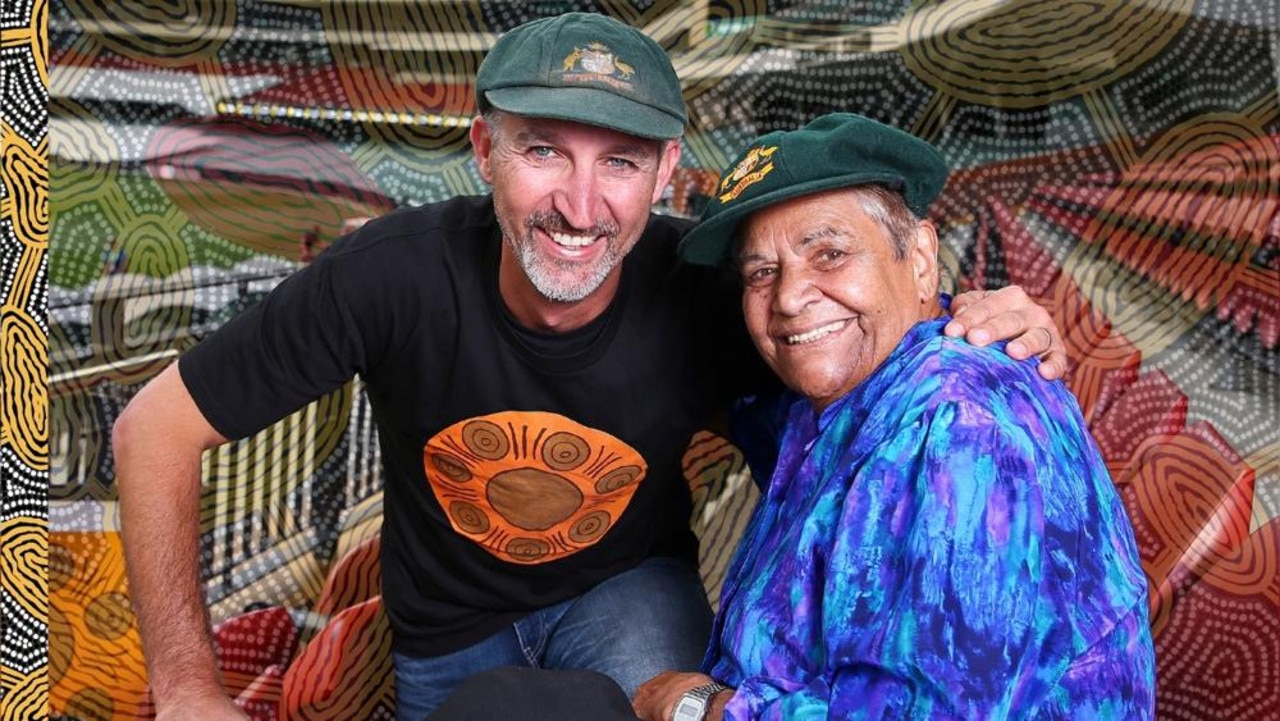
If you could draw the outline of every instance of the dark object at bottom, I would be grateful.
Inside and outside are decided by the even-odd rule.
[[[540,669],[513,667],[502,667],[470,677],[429,717],[427,721],[563,721],[577,719],[596,721],[637,721],[628,698],[621,688],[609,677],[593,671]]]

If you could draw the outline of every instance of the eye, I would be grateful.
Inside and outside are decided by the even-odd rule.
[[[618,171],[632,171],[638,169],[638,164],[632,160],[622,157],[609,157],[606,161],[607,166],[613,170]]]
[[[847,251],[836,247],[827,247],[819,250],[815,255],[816,267],[835,267],[840,265],[844,259],[848,258],[851,254]]]
[[[532,146],[525,152],[534,157],[540,159],[549,159],[555,155],[555,150],[549,146]]]
[[[746,286],[751,287],[760,287],[769,284],[777,273],[776,267],[770,266],[758,266],[750,268],[743,269],[743,281]]]

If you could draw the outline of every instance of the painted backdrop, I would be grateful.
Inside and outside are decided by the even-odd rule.
[[[46,81],[50,94],[47,136],[40,111],[6,121],[5,171],[47,151],[51,213],[48,276],[48,565],[18,563],[30,585],[5,606],[5,678],[47,670],[50,711],[68,719],[125,719],[149,714],[146,681],[121,558],[109,427],[130,396],[162,367],[364,219],[400,206],[486,190],[470,161],[466,137],[474,100],[470,84],[484,52],[502,32],[530,19],[572,10],[602,11],[642,28],[667,48],[681,77],[691,113],[682,168],[657,211],[696,215],[719,169],[753,136],[839,109],[855,110],[918,134],[941,148],[955,172],[933,215],[942,229],[944,262],[959,288],[1021,284],[1051,311],[1067,338],[1073,366],[1069,378],[1134,522],[1151,588],[1161,717],[1173,719],[1273,719],[1280,704],[1280,381],[1280,17],[1275,3],[1231,0],[1150,3],[964,0],[941,2],[705,0],[366,3],[349,0],[57,0],[48,7],[48,68],[7,64],[38,98]],[[371,420],[358,381],[256,435],[206,457],[203,532],[207,585],[223,666],[242,704],[260,718],[391,718],[386,631],[377,594],[381,478]],[[704,572],[711,596],[751,498],[739,455],[721,439],[700,433],[685,459],[704,537]],[[5,306],[6,371],[39,346],[40,323]],[[48,629],[48,657],[10,645],[12,628]],[[4,531],[43,519],[5,496]],[[5,248],[10,293],[32,271]],[[44,701],[38,683],[4,698]],[[8,220],[24,190],[0,196]]]

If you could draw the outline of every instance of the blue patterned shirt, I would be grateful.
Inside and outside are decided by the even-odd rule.
[[[1146,585],[1131,525],[1074,399],[1062,383],[1041,381],[1032,364],[1009,359],[998,347],[979,348],[941,336],[944,319],[916,324],[873,375],[817,416],[807,400],[790,394],[776,469],[752,517],[727,578],[704,671],[737,689],[726,709],[726,719],[1080,718],[1146,719],[1154,714],[1154,664]]]

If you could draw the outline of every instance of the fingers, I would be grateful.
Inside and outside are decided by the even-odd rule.
[[[999,340],[1009,340],[1006,350],[1010,357],[1023,360],[1036,356],[1042,358],[1037,372],[1044,378],[1050,380],[1062,377],[1068,369],[1068,359],[1064,343],[1049,313],[1017,286],[1011,286],[995,291],[972,291],[957,296],[952,302],[953,318],[943,330],[949,337],[960,337],[977,346],[983,346]]]
[[[944,333],[951,337],[963,337],[972,344],[983,346],[998,340],[1015,338],[1036,324],[1026,322],[1022,315],[1039,311],[1045,323],[1051,325],[1048,315],[1018,286],[1009,286],[995,291],[975,290],[957,295],[952,301],[951,308],[953,318],[944,329]]]
[[[1037,356],[1042,360],[1036,370],[1043,379],[1052,380],[1063,377],[1067,369],[1067,354],[1061,339],[1047,327],[1037,326],[1011,340],[1006,347],[1006,351],[1010,357],[1021,360]]]
[[[991,313],[986,306],[973,306],[961,317],[954,319],[952,323],[959,322],[961,330],[955,337],[962,337],[973,345],[984,346],[999,340],[1011,340],[1009,352],[1012,357],[1026,358],[1047,350],[1050,345],[1047,328],[1037,325],[1028,325],[1027,320],[1021,311]],[[1013,351],[1013,341],[1018,341],[1023,347],[1024,356],[1017,356]]]
[[[1066,348],[1062,338],[1048,329],[1044,329],[1046,334],[1050,337],[1049,349],[1040,353],[1041,362],[1037,369],[1040,376],[1047,380],[1053,380],[1064,377],[1069,366]]]

